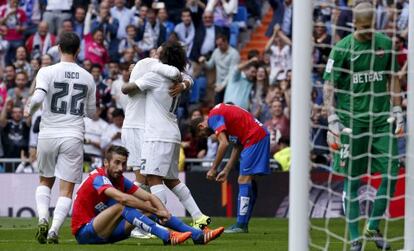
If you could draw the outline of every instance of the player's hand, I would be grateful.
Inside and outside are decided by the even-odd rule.
[[[335,114],[333,114],[328,117],[328,126],[327,141],[330,148],[336,151],[340,149],[341,146],[340,141],[340,135],[341,133],[345,133],[349,134],[353,132],[350,128],[343,127],[345,126],[340,122],[339,117]]]
[[[162,224],[166,223],[171,217],[171,213],[166,210],[158,210],[156,214]]]
[[[180,93],[184,91],[184,87],[182,82],[180,83],[174,83],[169,89],[169,94],[171,97],[175,97],[179,95]]]
[[[198,61],[201,65],[202,64],[206,61],[206,57],[202,56],[200,57],[199,57]]]
[[[225,87],[220,84],[216,83],[215,86],[215,91],[216,93],[221,92],[224,88]]]
[[[226,169],[224,169],[217,175],[216,180],[218,182],[222,182],[226,181],[229,173]]]
[[[390,123],[394,123],[395,121],[396,127],[394,134],[395,133],[397,137],[402,137],[404,133],[404,120],[401,106],[394,106],[392,109],[392,113],[393,113],[392,117],[391,117],[386,120]]]
[[[215,180],[217,175],[217,173],[216,169],[212,168],[207,172],[206,177],[208,180]]]

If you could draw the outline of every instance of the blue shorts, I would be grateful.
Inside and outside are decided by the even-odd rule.
[[[249,175],[266,175],[270,173],[269,161],[270,157],[270,137],[268,133],[264,138],[258,142],[243,149],[240,156],[240,175],[244,176]]]
[[[110,237],[105,239],[98,236],[95,231],[93,227],[93,222],[94,218],[90,222],[82,226],[78,231],[75,236],[76,239],[79,244],[104,244],[117,242],[125,239],[129,238],[130,233],[126,233],[125,231],[125,227],[126,221],[123,219],[114,230],[111,235]]]

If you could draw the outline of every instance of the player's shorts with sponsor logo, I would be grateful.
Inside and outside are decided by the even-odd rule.
[[[106,238],[103,238],[99,237],[93,227],[93,225],[94,217],[91,221],[81,227],[78,231],[75,236],[76,239],[79,244],[100,244],[113,243],[129,238],[129,232],[128,234],[125,230],[126,219],[121,220],[114,230],[113,231],[110,237]]]
[[[270,136],[268,132],[265,137],[256,143],[247,147],[242,150],[240,157],[240,175],[265,175],[270,173],[269,161],[270,159]]]
[[[141,170],[141,174],[146,175],[154,175],[162,177],[166,179],[178,179],[178,166],[180,147],[179,143],[166,142],[154,141],[147,141],[143,143],[142,151]]]
[[[136,128],[122,128],[121,138],[122,142],[123,145],[127,148],[129,152],[129,156],[127,161],[127,165],[128,167],[132,167],[134,171],[141,169],[139,168],[141,163],[141,156],[142,146],[144,142],[143,139],[144,133],[144,129]]]
[[[60,138],[39,138],[37,148],[37,157],[40,177],[56,177],[62,180],[75,183],[80,184],[82,180],[83,154],[83,142],[81,139],[73,137],[64,137]]]
[[[399,160],[396,136],[393,133],[393,128],[388,124],[374,127],[370,130],[369,128],[353,127],[351,135],[345,134],[341,134],[340,138],[341,142],[341,149],[334,153],[334,161],[333,168],[335,172],[353,177],[365,174],[369,174],[378,172],[384,174],[388,174],[394,176],[398,174],[399,164]]]

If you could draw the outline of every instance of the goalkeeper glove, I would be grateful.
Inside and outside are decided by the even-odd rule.
[[[404,120],[401,106],[394,106],[392,109],[392,117],[388,118],[387,121],[389,123],[394,123],[395,121],[396,126],[395,131],[394,133],[399,137],[403,136],[404,132]]]
[[[338,116],[335,114],[333,114],[328,117],[328,126],[327,141],[330,148],[334,150],[339,150],[341,146],[340,143],[340,135],[341,133],[345,133],[349,134],[353,132],[350,128],[346,128],[340,121]]]

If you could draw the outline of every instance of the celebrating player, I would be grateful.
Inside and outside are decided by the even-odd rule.
[[[125,112],[125,118],[122,129],[122,141],[130,153],[128,160],[127,166],[135,172],[136,177],[135,184],[147,191],[145,177],[140,174],[141,151],[141,147],[143,143],[143,138],[145,126],[145,107],[146,97],[145,93],[130,93],[125,84],[122,90],[128,95],[127,99],[128,101]],[[180,78],[181,74],[177,68],[161,63],[158,59],[152,58],[146,58],[137,62],[133,68],[130,76],[129,83],[133,83],[147,72],[154,71],[174,81]],[[144,233],[138,228],[137,228],[131,232],[131,236],[138,238],[148,238],[148,235]]]
[[[182,243],[191,237],[195,244],[205,244],[215,239],[220,236],[224,229],[223,227],[210,231],[203,231],[191,227],[185,224],[180,220],[170,214],[160,200],[155,196],[138,187],[123,176],[123,171],[126,166],[128,155],[127,149],[121,146],[111,146],[106,153],[103,168],[99,168],[90,173],[89,177],[84,181],[78,191],[74,204],[72,220],[72,232],[79,244],[97,244],[112,243],[123,240],[129,237],[131,230],[136,227],[153,234],[160,238],[165,245],[176,245]],[[180,232],[169,231],[157,225],[154,221],[157,221],[165,226]]]
[[[392,53],[392,41],[384,34],[372,31],[375,22],[374,7],[369,2],[358,3],[354,8],[354,23],[355,31],[337,43],[331,52],[324,75],[326,82],[324,86],[324,103],[330,114],[328,142],[334,151],[334,170],[345,176],[344,187],[344,199],[345,211],[351,243],[351,250],[358,251],[362,249],[358,225],[359,210],[358,191],[361,176],[376,172],[382,173],[381,184],[378,190],[371,215],[364,232],[367,239],[373,240],[378,248],[389,250],[390,246],[379,232],[379,223],[388,205],[389,197],[393,196],[398,168],[397,143],[395,134],[400,136],[403,132],[403,119],[400,95],[400,86],[396,73],[398,69],[398,64]],[[336,102],[334,110],[334,92],[336,96]],[[396,124],[395,128],[390,124],[393,120]],[[392,111],[392,118],[388,117]],[[393,108],[389,107],[392,102]]]
[[[211,218],[203,214],[197,205],[187,186],[178,180],[178,163],[181,138],[175,113],[179,102],[179,95],[174,95],[183,90],[179,88],[170,89],[174,84],[171,80],[155,72],[149,72],[132,83],[123,86],[124,93],[137,92],[146,92],[145,117],[145,125],[144,142],[142,148],[142,160],[140,168],[142,174],[146,175],[147,181],[150,187],[151,192],[159,198],[165,204],[167,200],[167,196],[164,184],[178,197],[180,201],[193,218],[193,225],[202,228],[211,222]],[[157,53],[161,62],[175,67],[182,72],[186,64],[186,58],[185,51],[179,43],[172,42],[168,42],[158,49]],[[189,85],[183,82],[177,86],[182,85],[185,90]]]
[[[197,130],[200,136],[208,137],[215,132],[219,143],[216,157],[210,169],[207,173],[207,178],[221,182],[225,181],[230,171],[238,159],[240,159],[240,170],[238,180],[239,186],[237,219],[237,223],[225,230],[225,233],[248,233],[248,223],[250,219],[257,196],[257,187],[254,178],[257,175],[265,175],[270,173],[269,164],[270,142],[269,134],[262,124],[257,120],[247,111],[237,106],[223,103],[215,106],[210,112],[208,118],[197,118],[192,121],[192,127]],[[234,145],[230,158],[222,171],[217,176],[217,170],[223,159],[226,151],[229,145],[229,137],[236,141]]]
[[[39,222],[36,237],[39,243],[58,243],[58,233],[70,209],[72,201],[72,195],[75,183],[80,183],[82,179],[84,124],[83,116],[93,117],[96,111],[95,86],[92,75],[75,63],[76,57],[79,51],[80,40],[76,33],[61,33],[59,40],[59,50],[61,54],[61,59],[60,63],[40,69],[37,75],[35,91],[28,106],[31,115],[43,104],[41,122],[37,148],[40,179],[40,184],[36,190],[36,200]],[[54,212],[52,224],[49,231],[49,211],[51,191],[56,177],[60,179],[60,192]]]

